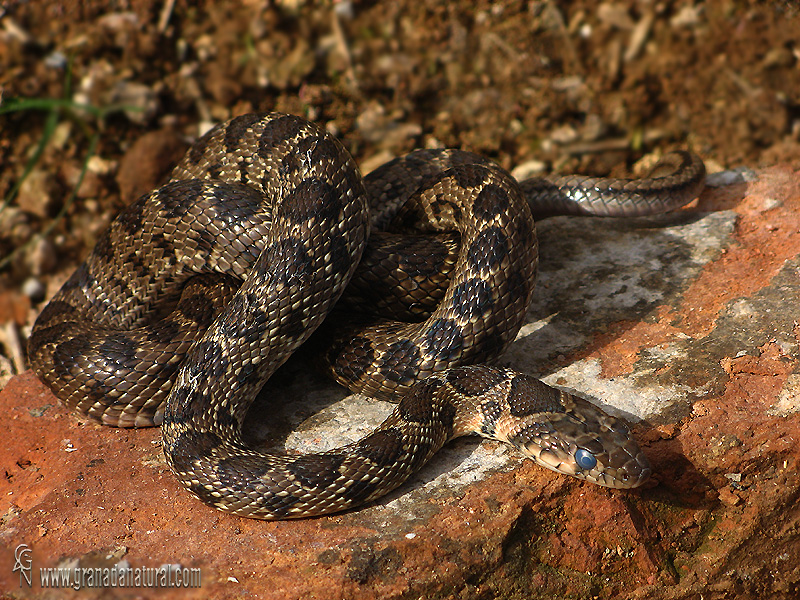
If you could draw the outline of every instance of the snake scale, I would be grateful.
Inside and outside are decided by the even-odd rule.
[[[244,115],[215,127],[194,144],[163,187],[139,199],[120,214],[89,256],[42,311],[31,333],[28,352],[32,367],[66,405],[103,423],[122,427],[161,425],[166,460],[185,486],[203,501],[224,511],[251,518],[284,519],[331,513],[365,504],[400,485],[450,439],[471,433],[508,442],[545,467],[610,487],[637,487],[650,476],[650,465],[624,423],[583,400],[508,369],[480,365],[499,356],[519,332],[532,295],[538,259],[533,214],[641,215],[672,210],[699,195],[706,172],[700,159],[684,151],[666,155],[659,167],[667,173],[638,181],[553,176],[519,183],[489,160],[461,150],[424,150],[396,159],[363,178],[343,145],[319,127],[295,116],[274,113]],[[355,443],[324,453],[302,455],[260,452],[243,444],[240,427],[254,398],[267,379],[322,324],[310,342],[332,377],[353,391],[400,402],[379,428]]]

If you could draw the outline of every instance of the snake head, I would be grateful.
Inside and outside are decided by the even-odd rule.
[[[589,402],[562,392],[563,412],[550,412],[545,420],[541,416],[523,425],[507,439],[527,456],[546,468],[606,487],[615,488],[637,488],[650,477],[652,470],[647,458],[631,435],[627,426],[623,421],[607,414]]]

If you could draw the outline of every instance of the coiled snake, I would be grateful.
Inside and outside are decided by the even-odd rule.
[[[173,172],[169,183],[132,204],[112,224],[91,254],[38,316],[29,343],[29,357],[35,371],[69,407],[107,424],[126,427],[162,424],[165,458],[183,483],[203,501],[233,514],[264,519],[282,519],[329,513],[364,504],[396,488],[450,439],[472,432],[511,443],[545,467],[611,487],[636,487],[649,477],[651,467],[622,422],[586,402],[512,370],[475,365],[500,356],[521,327],[535,281],[537,249],[532,212],[617,215],[646,214],[670,210],[696,197],[703,185],[704,164],[688,152],[666,155],[667,176],[641,180],[602,180],[575,176],[530,180],[520,184],[488,160],[464,151],[419,151],[385,165],[363,179],[345,147],[319,127],[293,116],[275,113],[239,117],[216,127],[196,142]],[[322,323],[346,288],[343,299],[311,341],[334,378],[354,391],[402,401],[380,427],[356,443],[321,454],[290,455],[259,452],[244,445],[239,431],[250,404],[266,380]],[[370,306],[378,316],[365,318],[363,306]]]

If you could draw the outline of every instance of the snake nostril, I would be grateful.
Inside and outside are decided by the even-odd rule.
[[[576,450],[574,455],[576,463],[581,469],[586,470],[590,470],[594,468],[597,464],[597,459],[588,451],[582,448]]]

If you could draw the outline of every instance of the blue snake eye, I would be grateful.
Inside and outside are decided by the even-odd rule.
[[[591,453],[586,450],[582,448],[578,448],[574,454],[575,460],[578,466],[582,469],[586,470],[590,470],[594,468],[597,464],[597,460]]]

